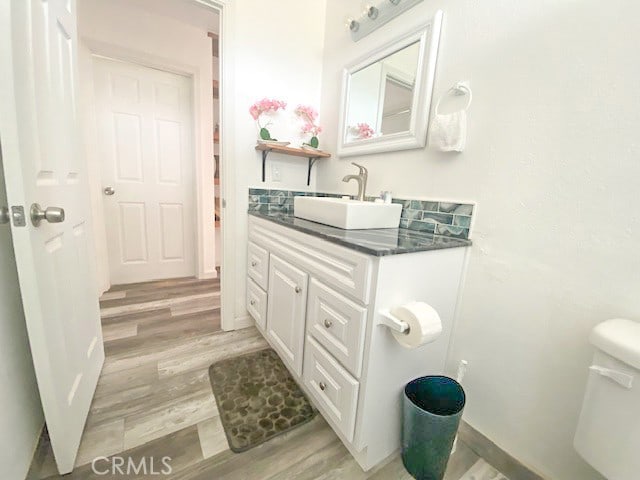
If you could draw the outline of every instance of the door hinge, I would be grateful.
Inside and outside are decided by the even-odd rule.
[[[0,209],[0,224],[5,224],[9,223],[10,219],[9,210],[6,206],[1,206]]]
[[[12,217],[14,227],[22,227],[26,226],[26,219],[24,210],[24,206],[11,206],[11,219]]]
[[[226,208],[226,200],[224,199],[221,200],[222,208]]]

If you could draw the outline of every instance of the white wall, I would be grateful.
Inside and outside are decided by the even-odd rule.
[[[193,74],[194,84],[195,141],[196,156],[201,164],[196,171],[200,189],[198,199],[201,222],[198,228],[198,258],[202,258],[197,273],[200,277],[215,277],[215,245],[213,176],[214,172],[212,136],[213,132],[211,41],[206,31],[218,31],[218,15],[209,9],[192,4],[186,4],[168,0],[82,0],[78,5],[79,55],[81,114],[86,146],[85,150],[92,178],[99,178],[100,170],[97,157],[93,150],[96,140],[91,63],[90,53],[94,53],[152,66],[169,68],[177,73]],[[97,231],[98,273],[101,290],[109,286],[106,240],[99,230],[104,225],[101,188],[99,181],[93,181],[92,208]],[[195,27],[184,22],[193,17],[198,22]]]
[[[294,189],[301,190],[314,189],[316,171],[314,166],[311,188],[306,186],[307,161],[300,157],[288,157],[271,154],[267,161],[267,183],[261,183],[261,156],[254,149],[258,135],[255,123],[248,113],[249,108],[255,101],[267,97],[288,101],[287,113],[279,115],[270,131],[275,138],[301,143],[304,139],[299,135],[301,124],[292,113],[298,103],[319,107],[322,72],[325,12],[325,0],[280,0],[276,2],[266,2],[262,0],[229,1],[234,21],[222,34],[222,42],[227,44],[233,58],[222,59],[227,68],[222,78],[223,95],[229,95],[230,101],[223,107],[232,112],[226,117],[223,111],[222,133],[223,149],[229,140],[228,150],[221,152],[233,165],[234,173],[223,172],[223,193],[232,182],[236,196],[225,195],[228,204],[223,217],[223,231],[228,224],[224,222],[227,214],[234,216],[237,229],[224,232],[226,253],[235,260],[235,316],[240,317],[246,315],[245,300],[248,187]],[[274,164],[280,169],[282,181],[278,182],[271,181],[271,171]],[[320,123],[327,128],[334,117],[321,116]],[[333,149],[333,143],[326,143],[320,134],[320,148]],[[228,124],[225,119],[233,118]]]
[[[9,225],[0,225],[0,305],[0,479],[20,479],[25,477],[28,470],[44,423],[44,419],[29,346],[19,287],[12,240]],[[7,205],[2,163],[0,157],[0,205]]]
[[[322,115],[328,128],[324,141],[336,148],[341,66],[430,17],[438,7],[446,12],[434,93],[434,101],[458,80],[470,79],[475,97],[469,113],[468,149],[462,154],[441,154],[425,149],[356,158],[369,168],[369,193],[389,188],[396,196],[476,200],[478,204],[472,251],[449,367],[452,374],[460,358],[470,361],[465,383],[469,398],[464,418],[503,448],[549,478],[560,480],[590,480],[600,478],[574,451],[572,442],[592,352],[587,339],[590,329],[603,319],[619,316],[640,320],[640,255],[636,254],[640,238],[640,213],[637,205],[640,173],[639,104],[640,57],[638,53],[640,4],[618,0],[604,4],[591,0],[581,2],[488,0],[481,2],[470,0],[424,2],[357,43],[351,41],[341,19],[359,11],[360,0],[328,0],[323,86]],[[320,165],[318,189],[351,192],[353,187],[340,182],[343,175],[354,170],[347,160],[332,159]]]
[[[275,114],[269,129],[273,137],[299,145],[309,139],[299,133],[303,123],[292,113],[298,104],[311,105],[319,109],[322,74],[325,10],[325,0],[282,0],[276,3],[253,0],[235,1],[235,41],[233,51],[235,67],[235,99],[236,121],[234,131],[239,171],[245,171],[244,185],[262,187],[261,176],[261,156],[254,149],[258,135],[256,124],[248,113],[249,107],[256,101],[265,97],[283,100],[288,103],[287,112]],[[267,174],[267,188],[295,188],[306,189],[306,163],[305,159],[273,155],[268,159]],[[271,163],[281,166],[282,181],[274,182],[271,178]],[[332,148],[320,135],[321,148]],[[326,127],[325,123],[321,117],[319,122]],[[244,194],[246,204],[246,190]]]

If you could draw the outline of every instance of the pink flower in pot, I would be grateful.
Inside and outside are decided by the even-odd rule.
[[[311,137],[308,143],[304,143],[303,145],[307,145],[318,149],[319,141],[317,136],[322,132],[322,127],[316,123],[318,112],[313,107],[309,106],[300,105],[295,109],[294,113],[304,121],[302,129],[302,134],[311,134]]]
[[[263,98],[262,100],[256,102],[249,108],[249,112],[253,119],[257,122],[260,138],[264,140],[269,140],[276,141],[276,139],[272,138],[270,132],[266,127],[272,123],[270,122],[263,125],[261,122],[261,116],[265,114],[271,114],[286,108],[286,102],[280,100]]]

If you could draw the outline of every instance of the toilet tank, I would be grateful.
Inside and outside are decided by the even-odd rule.
[[[574,440],[574,446],[582,457],[609,480],[638,480],[640,476],[640,323],[624,319],[611,319],[597,325],[591,333],[590,340],[596,349],[591,366],[580,418]]]

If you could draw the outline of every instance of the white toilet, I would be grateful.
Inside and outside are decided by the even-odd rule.
[[[594,328],[590,337],[591,343],[597,348],[591,367],[582,409],[573,445],[582,457],[609,480],[638,480],[640,476],[640,323],[624,319],[612,319],[601,323]]]

